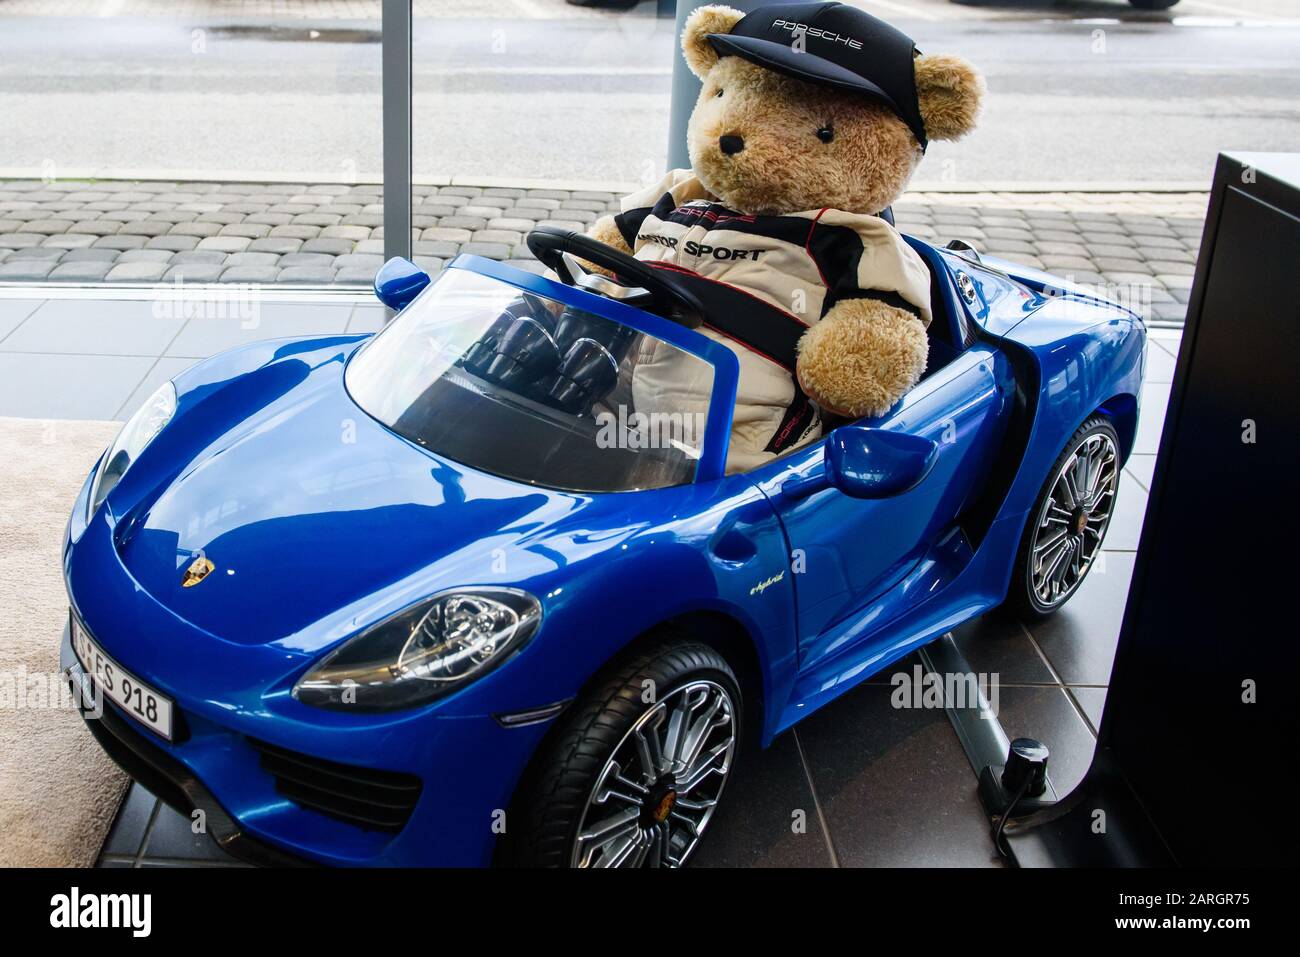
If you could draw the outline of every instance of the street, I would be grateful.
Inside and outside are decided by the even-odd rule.
[[[380,172],[380,57],[378,3],[301,3],[310,19],[282,14],[283,4],[245,4],[0,0],[0,169],[57,177],[83,171],[251,174],[377,179]],[[921,186],[961,188],[1055,184],[1205,184],[1220,149],[1300,150],[1300,0],[1185,1],[1169,12],[1140,12],[1117,0],[965,6],[934,0],[869,0],[862,5],[912,33],[922,51],[960,53],[983,69],[991,89],[981,129],[960,144],[935,143],[914,182]],[[414,98],[416,175],[633,183],[657,176],[664,161],[671,63],[676,49],[671,20],[656,20],[651,3],[625,15],[568,7],[556,0],[428,0],[416,3]]]

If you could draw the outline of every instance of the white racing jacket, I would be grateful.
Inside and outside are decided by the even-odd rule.
[[[850,298],[874,298],[910,311],[928,327],[930,274],[923,260],[888,223],[876,216],[821,209],[778,215],[744,215],[724,207],[709,194],[690,170],[674,170],[659,184],[624,198],[615,222],[636,258],[685,269],[753,296],[805,328],[820,320],[835,303]],[[728,473],[751,469],[822,434],[820,412],[798,389],[793,370],[736,333],[735,319],[729,325],[732,336],[710,325],[708,315],[699,332],[731,349],[739,359],[740,375],[727,466]],[[707,411],[709,396],[698,383],[697,366],[684,354],[650,344],[638,363],[633,380],[633,400],[638,411],[700,415]]]

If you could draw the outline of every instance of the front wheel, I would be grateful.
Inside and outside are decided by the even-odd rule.
[[[1138,9],[1147,10],[1162,10],[1171,8],[1179,2],[1179,0],[1129,0],[1130,4]]]
[[[1036,502],[1020,544],[1007,603],[1010,609],[1026,617],[1039,618],[1056,611],[1077,591],[1096,560],[1113,513],[1120,469],[1118,435],[1108,419],[1100,415],[1091,417],[1075,432],[1057,459]]]
[[[690,858],[710,822],[735,763],[741,732],[742,702],[738,683],[728,663],[712,648],[666,630],[666,641],[617,665],[576,703],[566,722],[524,782],[510,819],[522,819],[520,831],[507,840],[505,860],[516,865],[563,867],[680,867]]]

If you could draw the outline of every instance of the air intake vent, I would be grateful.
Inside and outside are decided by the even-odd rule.
[[[278,792],[298,804],[362,828],[397,832],[405,825],[418,801],[422,784],[416,775],[357,767],[312,757],[250,738],[248,743],[259,752],[261,766],[275,778]]]

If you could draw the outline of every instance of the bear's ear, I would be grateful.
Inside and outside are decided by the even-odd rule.
[[[979,114],[985,90],[984,79],[971,64],[957,56],[938,54],[918,57],[914,60],[915,79],[920,111],[928,139],[950,140],[962,138],[973,129]]]
[[[684,55],[690,71],[702,80],[719,58],[707,38],[709,34],[727,34],[744,15],[741,11],[723,5],[709,5],[698,8],[689,15],[685,24],[681,42]]]

